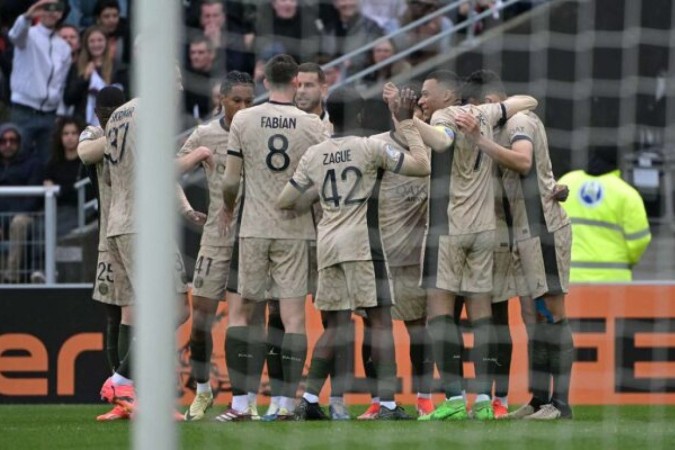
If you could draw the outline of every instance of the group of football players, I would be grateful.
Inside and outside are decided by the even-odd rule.
[[[570,223],[559,203],[566,195],[553,176],[544,126],[532,111],[538,104],[532,96],[508,96],[496,73],[478,70],[463,81],[449,71],[436,71],[425,77],[420,91],[387,83],[382,93],[392,115],[391,132],[365,137],[361,124],[365,102],[354,88],[340,87],[328,96],[324,72],[314,63],[298,64],[286,54],[268,60],[264,72],[269,101],[253,107],[254,85],[247,73],[229,72],[221,85],[223,116],[195,129],[177,155],[178,171],[203,165],[210,195],[207,215],[193,211],[181,190],[177,189],[183,215],[204,228],[192,282],[190,353],[196,394],[188,410],[176,417],[189,421],[203,419],[214,400],[209,378],[213,342],[211,332],[220,300],[229,302],[224,356],[232,389],[232,402],[217,421],[346,420],[351,418],[343,399],[352,372],[350,327],[353,312],[364,318],[363,362],[372,396],[371,405],[358,419],[399,420],[412,418],[395,401],[397,371],[392,320],[404,321],[408,335],[419,421],[509,418],[548,420],[573,417],[568,398],[573,353],[572,336],[563,305],[569,277],[571,238]],[[79,152],[99,188],[100,212],[99,268],[93,297],[108,309],[106,349],[112,374],[100,393],[114,408],[98,420],[127,419],[134,410],[135,395],[130,369],[133,314],[134,164],[135,138],[139,98],[123,104],[121,94],[108,87],[99,94],[96,110],[103,128],[87,128],[80,138]],[[512,347],[508,321],[508,298],[519,297],[528,335],[530,402],[509,413],[507,398]],[[472,354],[476,376],[470,390],[477,394],[469,410],[462,370],[463,344],[458,321],[465,306],[474,339]],[[296,399],[308,352],[304,304],[309,293],[325,327],[313,350],[304,394]],[[271,402],[265,415],[258,415],[257,397],[264,364],[270,378]],[[183,264],[177,252],[176,285],[183,321],[189,314]],[[438,371],[445,401],[435,406],[432,400],[434,366]],[[319,395],[329,375],[332,385],[328,415],[319,405]]]

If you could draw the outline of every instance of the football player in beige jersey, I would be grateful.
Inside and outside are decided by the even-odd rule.
[[[378,200],[384,170],[415,176],[426,177],[430,170],[427,151],[411,121],[416,99],[412,91],[405,90],[396,116],[401,122],[399,126],[410,147],[410,154],[405,154],[396,150],[381,140],[344,136],[348,130],[358,128],[363,100],[353,88],[339,88],[328,98],[327,105],[336,133],[329,141],[310,148],[303,157],[294,175],[280,196],[278,203],[281,208],[290,209],[303,200],[301,195],[312,187],[314,194],[305,194],[310,198],[318,192],[324,214],[318,227],[317,253],[319,272],[319,280],[315,306],[326,313],[326,327],[314,349],[306,391],[296,411],[296,419],[322,419],[327,418],[318,404],[318,395],[328,375],[335,353],[345,335],[342,328],[349,322],[352,309],[365,308],[372,323],[373,337],[373,354],[379,385],[378,393],[381,400],[380,419],[401,419],[409,417],[394,403],[396,368],[390,309],[394,302],[391,292],[380,231]]]
[[[241,302],[236,290],[236,262],[232,258],[236,227],[232,227],[224,236],[219,221],[220,212],[223,206],[222,187],[230,125],[234,116],[238,111],[251,106],[254,96],[252,79],[249,74],[233,71],[227,74],[223,80],[220,88],[223,117],[196,128],[178,153],[179,158],[189,154],[201,147],[206,147],[213,151],[215,171],[205,167],[209,196],[208,214],[204,227],[194,273],[192,296],[192,324],[190,338],[190,361],[192,368],[192,375],[196,382],[196,395],[185,414],[185,421],[202,420],[207,409],[213,404],[213,395],[209,381],[213,340],[211,332],[219,301],[228,298],[230,313],[242,308],[236,304]],[[225,293],[229,275],[233,278],[232,292]]]
[[[127,353],[130,342],[130,324],[121,323],[121,309],[128,299],[121,299],[119,304],[115,293],[114,276],[117,271],[113,260],[109,259],[106,234],[106,227],[110,201],[110,187],[106,180],[109,175],[104,156],[106,141],[104,128],[111,113],[125,101],[123,92],[118,88],[110,86],[104,88],[97,94],[95,112],[101,126],[89,126],[79,135],[78,154],[84,165],[92,182],[98,201],[99,225],[98,260],[92,298],[106,305],[106,323],[105,346],[109,372],[114,373]],[[129,415],[122,407],[115,405],[112,410],[96,417],[100,421],[128,419]]]
[[[464,399],[461,394],[462,384],[458,375],[460,358],[457,328],[453,318],[455,296],[462,295],[467,299],[467,309],[475,337],[474,351],[476,356],[477,395],[472,414],[478,419],[493,419],[488,365],[492,338],[491,309],[492,274],[495,223],[491,160],[476,150],[475,145],[457,130],[456,117],[464,112],[477,118],[482,133],[492,137],[492,127],[521,110],[536,107],[536,99],[526,96],[516,96],[500,104],[453,106],[438,110],[432,116],[430,125],[418,119],[414,121],[426,143],[435,151],[451,153],[445,169],[449,172],[447,191],[448,234],[439,236],[437,271],[434,286],[427,285],[427,303],[430,334],[434,343],[434,352],[447,400],[430,415],[422,416],[421,420],[455,420],[468,418]],[[433,186],[432,196],[440,187]],[[459,83],[455,88],[459,94]]]
[[[244,186],[245,201],[241,214],[239,269],[239,291],[246,305],[252,308],[256,303],[265,301],[269,293],[272,298],[279,298],[281,315],[285,330],[281,351],[282,355],[284,386],[281,416],[291,419],[295,403],[296,389],[301,377],[307,350],[305,323],[305,299],[308,292],[309,242],[316,239],[311,212],[282,211],[276,207],[276,200],[307,148],[327,138],[321,121],[317,116],[303,112],[293,104],[297,83],[297,64],[289,55],[278,55],[267,62],[265,69],[265,84],[270,93],[268,102],[239,112],[233,121],[230,130],[224,186],[225,221],[229,223],[241,180]],[[250,338],[248,325],[254,316],[261,313],[253,311],[242,326],[228,326],[226,343],[228,352],[232,351],[229,342],[236,344],[240,349],[227,358],[229,373],[247,373]],[[247,419],[244,411],[248,404],[244,388],[238,380],[232,380],[234,395],[230,418],[234,420]]]
[[[573,354],[572,333],[566,318],[564,299],[568,286],[571,250],[571,229],[569,220],[557,199],[559,189],[553,176],[545,129],[538,117],[531,112],[517,114],[510,118],[493,141],[479,134],[476,121],[469,116],[458,118],[458,123],[471,134],[479,148],[506,169],[502,178],[512,217],[516,256],[521,267],[530,299],[543,297],[541,308],[545,313],[545,321],[535,324],[532,339],[533,367],[531,386],[534,395],[529,403],[513,413],[511,417],[545,420],[572,417],[568,396]],[[483,93],[486,101],[500,102],[506,97],[505,90],[495,73],[482,73]],[[553,392],[549,394],[550,376],[553,380]]]

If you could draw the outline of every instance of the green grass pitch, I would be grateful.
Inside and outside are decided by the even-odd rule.
[[[237,423],[223,424],[208,420],[201,422],[179,424],[179,448],[218,449],[342,449],[379,448],[388,449],[485,448],[504,449],[511,448],[634,449],[645,447],[651,449],[675,449],[675,406],[654,406],[588,407],[575,407],[575,420],[545,423],[513,422],[500,421],[487,423],[469,422],[458,423],[372,422]],[[130,430],[129,422],[97,423],[93,417],[107,410],[106,405],[2,405],[0,409],[0,449],[118,449],[129,448]],[[352,407],[352,414],[361,413],[365,407]],[[210,411],[209,419],[223,408],[219,407]]]

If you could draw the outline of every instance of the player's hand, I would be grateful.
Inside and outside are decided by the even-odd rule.
[[[213,156],[213,152],[209,148],[204,146],[200,146],[195,149],[196,154],[199,162],[203,163],[207,170],[211,171],[215,169],[215,160]]]
[[[233,217],[233,212],[224,206],[220,211],[219,215],[218,226],[220,232],[222,236],[226,236],[229,231]]]
[[[476,141],[480,136],[480,130],[479,126],[478,121],[472,114],[466,113],[461,113],[456,117],[455,122],[459,130],[466,135],[466,137],[472,140]]]
[[[390,112],[394,114],[398,108],[399,104],[399,89],[395,84],[391,82],[387,82],[384,86],[383,91],[383,99],[389,108]]]
[[[203,227],[206,222],[207,215],[201,212],[192,210],[189,210],[184,213],[184,217],[191,223],[196,226]]]
[[[417,101],[417,95],[412,89],[406,88],[400,92],[399,96],[399,105],[397,109],[394,113],[396,120],[400,122],[400,121],[409,120],[413,118]]]
[[[560,202],[565,202],[569,195],[569,186],[562,184],[556,184],[552,193],[550,197],[554,200]]]

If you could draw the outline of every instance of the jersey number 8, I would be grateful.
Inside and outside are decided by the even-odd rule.
[[[268,148],[269,152],[266,158],[266,163],[269,169],[275,172],[281,172],[287,169],[290,164],[290,158],[287,152],[289,144],[288,140],[284,135],[278,134],[274,134],[268,140]],[[282,157],[281,161],[279,157]]]

